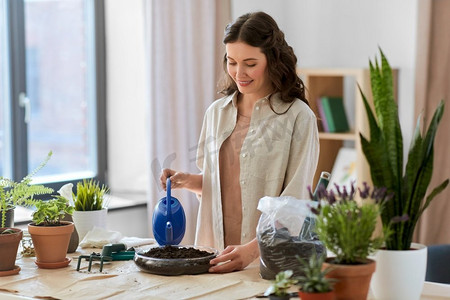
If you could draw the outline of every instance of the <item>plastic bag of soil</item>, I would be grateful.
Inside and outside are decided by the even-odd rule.
[[[287,197],[267,197],[261,198],[258,205],[258,209],[262,213],[259,220],[256,233],[260,252],[260,273],[262,278],[273,280],[278,272],[288,270],[292,270],[295,276],[300,276],[304,274],[300,269],[301,265],[296,257],[297,255],[307,261],[313,254],[322,255],[326,253],[326,249],[315,233],[315,222],[316,216],[310,212],[310,207],[317,207],[317,203],[309,200],[300,200],[293,197],[285,196]]]

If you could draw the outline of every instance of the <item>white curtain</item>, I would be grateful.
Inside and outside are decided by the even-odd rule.
[[[148,124],[150,176],[148,199],[148,212],[151,217],[155,205],[165,194],[159,184],[160,168],[170,168],[186,172],[199,173],[195,161],[198,140],[205,110],[218,96],[216,89],[218,78],[222,68],[222,58],[224,51],[222,40],[225,25],[230,21],[230,5],[228,0],[155,0],[146,2],[146,39],[148,59],[147,67],[148,93]],[[172,194],[179,199],[185,210],[187,220],[185,237],[181,244],[193,244],[194,240],[198,203],[195,195],[189,192],[174,190]]]
[[[415,112],[416,118],[422,112],[422,125],[428,126],[434,112],[440,101],[445,99],[445,107],[443,116],[436,135],[434,147],[434,166],[432,178],[428,189],[427,195],[437,186],[450,176],[450,158],[449,154],[450,142],[449,128],[450,124],[450,86],[449,82],[450,74],[450,21],[449,17],[450,11],[450,0],[421,0],[418,4],[419,19],[417,56],[416,63],[416,95]],[[450,186],[436,197],[419,220],[414,239],[419,242],[428,245],[450,243]]]

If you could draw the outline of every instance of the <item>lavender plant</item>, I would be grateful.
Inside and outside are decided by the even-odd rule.
[[[318,189],[316,197],[320,200],[318,208],[311,208],[312,212],[317,215],[316,226],[316,230],[320,240],[324,243],[325,247],[335,255],[334,263],[341,264],[355,264],[362,263],[377,249],[381,247],[385,239],[390,233],[389,226],[384,226],[383,232],[376,236],[374,234],[378,219],[387,201],[392,198],[392,194],[388,194],[386,188],[375,188],[371,189],[365,182],[362,189],[357,189],[352,185],[350,191],[343,187],[335,185],[335,189],[327,190],[323,187]],[[309,187],[310,198],[314,198],[310,188]],[[357,191],[359,191],[359,197],[358,202],[356,201]]]

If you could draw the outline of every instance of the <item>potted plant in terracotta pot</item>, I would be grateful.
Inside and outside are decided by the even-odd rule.
[[[0,276],[6,276],[16,274],[20,271],[20,267],[15,264],[16,257],[19,244],[22,238],[23,233],[21,229],[17,228],[0,228]]]
[[[74,209],[69,203],[69,200],[61,196],[57,196],[52,199],[45,201],[40,201],[35,204],[36,208],[32,216],[32,223],[28,224],[28,230],[32,239],[35,251],[36,259],[35,263],[41,268],[59,268],[67,266],[70,262],[70,259],[66,257],[68,246],[74,227],[73,222],[63,221],[62,220],[66,214],[72,214]]]
[[[83,181],[77,183],[76,193],[72,194],[75,209],[73,215],[73,219],[81,242],[86,234],[95,227],[106,228],[107,207],[108,208],[107,194],[109,190],[105,185],[101,185],[98,181],[92,179],[88,180],[84,179]]]
[[[293,274],[292,270],[281,271],[281,272],[277,273],[275,279],[266,291],[265,290],[264,296],[268,296],[270,300],[287,300],[291,297],[288,292],[289,288],[297,283],[296,279],[292,278]]]
[[[31,185],[32,178],[50,159],[52,152],[49,152],[47,158],[34,170],[19,182],[16,182],[10,179],[1,177],[0,180],[0,251],[0,276],[16,274],[20,271],[20,267],[15,265],[18,247],[23,235],[22,229],[14,228],[14,210],[17,205],[32,206],[37,201],[32,198],[36,195],[48,194],[54,191],[42,185]]]
[[[334,256],[327,258],[324,264],[324,268],[332,266],[332,269],[326,276],[337,280],[334,286],[336,299],[357,300],[367,298],[371,277],[375,269],[375,262],[367,257],[381,246],[384,240],[384,236],[374,236],[378,218],[383,208],[384,203],[389,198],[386,194],[386,188],[375,188],[372,192],[365,182],[363,189],[358,189],[359,193],[358,203],[355,199],[358,194],[353,185],[350,191],[343,187],[335,185],[335,189],[326,190],[320,187],[317,196],[320,201],[318,208],[312,208],[313,212],[317,214],[316,229],[319,238]],[[388,235],[388,229],[384,228],[385,234]]]
[[[32,206],[34,205],[34,201],[33,197],[36,195],[41,195],[53,193],[53,189],[40,185],[32,185],[32,178],[39,170],[45,166],[52,155],[51,150],[44,161],[39,166],[26,176],[19,182],[16,182],[8,178],[0,177],[0,210],[1,228],[10,227],[14,227],[14,210],[17,205]]]
[[[404,221],[392,224],[392,234],[386,238],[385,248],[376,253],[377,268],[372,283],[372,289],[376,298],[385,299],[419,299],[425,278],[427,249],[424,245],[412,243],[414,229],[421,215],[430,204],[434,197],[447,187],[450,180],[446,180],[436,187],[426,196],[427,191],[433,172],[434,139],[444,110],[444,101],[440,102],[427,129],[421,134],[420,116],[412,139],[405,167],[403,156],[403,142],[398,113],[397,105],[394,98],[392,72],[391,68],[383,52],[380,49],[381,63],[370,64],[371,84],[373,95],[374,114],[363,92],[361,90],[370,128],[370,135],[369,139],[360,134],[362,149],[370,167],[371,178],[375,186],[384,186],[394,195],[392,200],[387,203],[381,214],[382,225],[390,224],[393,220],[400,218]],[[396,265],[392,266],[390,261],[395,261]]]
[[[325,268],[322,267],[326,256],[324,255],[313,254],[307,261],[298,256],[297,257],[301,265],[300,270],[304,275],[296,277],[297,283],[300,287],[299,296],[302,300],[334,300],[335,298],[333,287],[335,280],[325,277],[332,269],[331,267]]]

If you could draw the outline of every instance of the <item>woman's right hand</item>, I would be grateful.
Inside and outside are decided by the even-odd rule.
[[[160,179],[162,188],[166,191],[166,184],[167,178],[169,178],[170,176],[171,182],[171,188],[174,189],[180,188],[184,188],[187,182],[188,176],[188,174],[182,172],[178,172],[174,170],[170,169],[163,169],[161,173]]]
[[[161,173],[160,179],[160,183],[163,189],[166,190],[166,181],[170,176],[171,182],[171,188],[173,189],[184,188],[190,191],[200,195],[202,194],[202,174],[193,174],[180,172],[170,169],[163,169]]]

